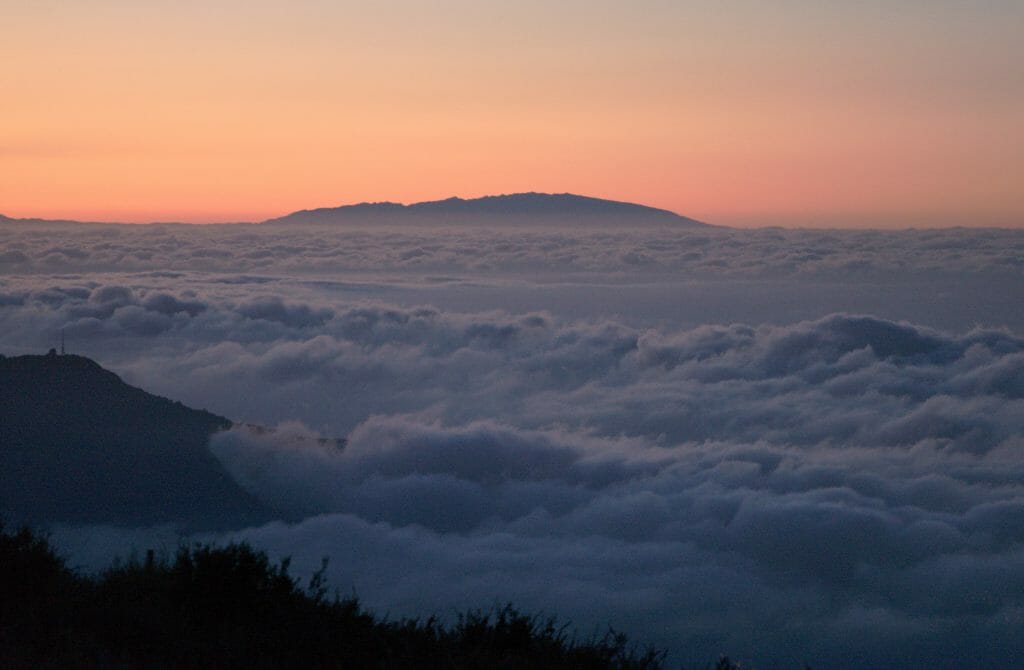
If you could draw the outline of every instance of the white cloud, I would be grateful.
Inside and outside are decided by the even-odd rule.
[[[780,666],[853,667],[892,665],[894,648],[923,668],[1000,663],[1024,652],[1016,632],[1024,606],[1024,337],[1020,336],[1024,234],[1011,231],[630,231],[452,233],[194,228],[84,228],[61,240],[28,228],[0,230],[0,345],[7,354],[45,350],[63,327],[73,350],[89,354],[143,388],[242,420],[281,426],[268,434],[240,428],[216,437],[211,447],[242,485],[281,510],[284,522],[238,532],[308,571],[330,554],[334,585],[355,587],[370,607],[396,615],[419,615],[513,599],[519,606],[565,615],[584,627],[609,623],[676,650],[682,663],[703,663],[721,652]],[[62,529],[65,544],[95,562],[122,532]],[[133,530],[130,542],[148,542],[147,531]],[[343,448],[319,435],[348,439]],[[166,544],[169,530],[151,536]]]

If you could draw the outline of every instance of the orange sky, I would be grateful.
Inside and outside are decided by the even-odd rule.
[[[523,191],[569,192],[640,202],[727,225],[1024,225],[1024,64],[1018,43],[1024,28],[1024,4],[1015,0],[866,2],[603,2],[457,2],[219,1],[1,2],[4,28],[0,56],[0,212],[9,216],[133,221],[178,220],[201,222],[263,219],[302,208],[375,200],[411,201]]]

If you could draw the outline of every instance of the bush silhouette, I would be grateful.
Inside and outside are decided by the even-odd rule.
[[[355,598],[328,597],[323,568],[304,587],[289,572],[288,560],[275,564],[246,544],[182,546],[172,558],[157,558],[150,551],[142,562],[134,558],[91,577],[71,572],[45,539],[25,529],[9,534],[0,528],[0,667],[47,667],[174,668],[181,667],[258,668],[612,668],[641,669],[662,667],[663,652],[630,644],[626,636],[611,631],[602,638],[579,642],[567,633],[567,625],[518,612],[512,605],[461,614],[450,627],[435,619],[386,621],[365,612]]]
[[[86,585],[67,568],[64,561],[54,552],[46,539],[25,529],[9,533],[0,525],[0,665],[8,667],[43,665],[45,658],[55,658],[54,650],[61,651],[66,647],[66,633],[82,615]]]

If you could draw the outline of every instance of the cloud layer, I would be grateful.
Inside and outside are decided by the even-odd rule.
[[[311,571],[331,555],[333,584],[394,615],[440,614],[501,600],[570,617],[586,632],[608,623],[673,649],[676,661],[702,664],[722,651],[771,667],[967,666],[1001,662],[1024,653],[1018,634],[1024,611],[1024,340],[1009,309],[1021,299],[1021,234],[1004,231],[870,232],[718,231],[702,242],[683,234],[559,235],[454,237],[316,232],[311,238],[236,230],[161,227],[136,230],[92,228],[60,247],[20,230],[5,251],[22,269],[0,276],[0,343],[7,353],[37,351],[63,327],[70,343],[142,387],[244,421],[281,425],[271,433],[241,427],[215,437],[210,447],[243,486],[282,511],[283,522],[237,533]],[[691,291],[691,280],[751,318],[651,323],[638,310],[611,317],[601,303],[639,275],[591,277],[603,263],[612,275],[639,266],[667,293]],[[173,544],[173,530],[62,529],[57,537],[88,563],[119,539]],[[955,314],[957,328],[943,329],[870,313],[913,311],[915,291],[942,276],[959,277],[964,287],[927,299]],[[839,288],[801,318],[763,319],[827,280]],[[506,297],[560,295],[540,309],[508,309]],[[861,314],[843,310],[854,293],[869,295]],[[972,293],[977,285],[1000,289],[1000,303]],[[652,263],[624,261],[641,244]],[[144,247],[153,252],[145,269],[131,265]],[[743,303],[736,288],[766,291]],[[510,273],[500,291],[491,281],[497,271]],[[775,273],[785,277],[760,284],[752,278]],[[1010,328],[971,327],[978,320]],[[687,261],[686,245],[702,251]]]
[[[838,277],[875,278],[892,276],[985,274],[1020,279],[1024,271],[1024,233],[1007,229],[957,229],[880,231],[701,228],[649,226],[619,230],[568,228],[564,230],[460,228],[438,231],[404,227],[387,230],[371,227],[304,227],[241,225],[193,226],[175,225],[38,225],[10,223],[0,226],[0,273],[145,272],[157,266],[164,270],[243,273],[368,273],[389,272],[496,273],[547,272],[556,275],[593,272],[632,275],[666,272],[698,277]]]

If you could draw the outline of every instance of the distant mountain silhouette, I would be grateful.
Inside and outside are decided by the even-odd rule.
[[[406,205],[391,202],[367,203],[298,211],[283,217],[268,220],[263,224],[325,224],[358,222],[377,223],[414,223],[419,222],[442,223],[481,223],[509,221],[517,223],[585,222],[598,223],[660,223],[693,226],[708,225],[669,211],[631,203],[567,194],[521,193],[517,194],[489,196],[473,199],[452,198]]]
[[[86,222],[63,220],[57,220],[34,218],[12,218],[0,213],[0,225],[11,224],[28,225],[57,224],[61,225],[83,223],[95,223],[93,222]]]
[[[422,202],[407,205],[391,202],[363,203],[297,211],[284,216],[265,220],[258,225],[293,224],[484,224],[549,225],[555,223],[597,225],[605,224],[626,225],[660,224],[703,227],[712,225],[662,209],[631,203],[570,194],[550,194],[530,192],[465,199],[454,197],[443,200]],[[65,226],[82,224],[95,225],[118,225],[111,222],[101,222],[29,218],[17,219],[0,214],[0,224]],[[172,222],[150,222],[145,225],[188,225]],[[223,225],[245,225],[240,222]]]
[[[43,356],[0,357],[0,513],[11,522],[46,523],[173,524],[192,529],[241,526],[270,519],[269,510],[241,489],[208,450],[209,435],[232,426],[230,420],[205,411],[198,411],[131,386],[87,357],[51,354]]]

